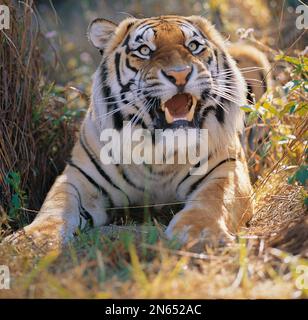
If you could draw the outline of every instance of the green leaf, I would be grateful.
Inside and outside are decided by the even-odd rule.
[[[298,170],[297,170],[293,176],[288,179],[288,182],[291,184],[297,181],[300,184],[304,186],[307,184],[308,176],[308,165],[301,165]]]
[[[284,106],[284,107],[282,111],[281,110],[280,114],[283,115],[287,113],[291,113],[289,114],[293,113],[295,108],[296,108],[297,103],[296,101],[292,101],[288,103]]]
[[[241,106],[240,109],[246,112],[251,112],[256,110],[254,106],[252,105],[243,105],[245,106]]]
[[[290,81],[283,86],[283,89],[286,94],[287,94],[295,90],[296,89],[301,85],[302,81],[300,80],[293,80],[291,81]]]
[[[6,177],[5,182],[12,187],[15,192],[18,192],[20,187],[20,183],[21,181],[19,173],[17,172],[11,171],[13,172],[9,172],[8,176]]]
[[[300,103],[296,108],[296,111],[295,111],[298,115],[302,116],[306,116],[308,111],[308,104],[303,102],[304,103]]]
[[[293,57],[281,55],[277,55],[276,57],[275,55],[275,59],[276,61],[280,60],[283,60],[290,63],[294,65],[300,65],[301,63],[300,59]]]
[[[247,122],[249,126],[250,125],[254,123],[258,118],[259,114],[257,110],[254,111],[250,113],[249,114],[247,118]]]
[[[263,158],[265,158],[269,151],[272,145],[272,141],[270,141],[268,142],[263,144],[261,148],[260,149],[260,156]]]
[[[265,102],[264,102],[262,106],[263,108],[264,109],[270,112],[271,114],[276,115],[277,115],[278,117],[279,113],[275,107],[270,103],[267,101]]]
[[[119,236],[120,240],[123,244],[126,250],[128,250],[130,246],[130,244],[131,246],[134,240],[134,235],[132,233],[128,232],[121,232]]]
[[[19,196],[17,194],[13,194],[11,202],[12,202],[14,208],[18,208],[18,210],[21,206],[21,202]]]

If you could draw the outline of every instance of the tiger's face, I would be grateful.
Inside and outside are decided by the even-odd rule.
[[[133,125],[139,124],[148,129],[160,129],[186,127],[201,128],[206,127],[206,118],[211,119],[222,125],[227,121],[234,121],[239,111],[239,105],[245,103],[245,84],[234,62],[225,49],[224,43],[220,35],[204,18],[196,17],[163,16],[149,19],[126,19],[117,26],[111,22],[100,19],[95,20],[89,27],[89,37],[95,46],[101,50],[103,57],[100,69],[100,83],[98,87],[103,97],[98,100],[105,102],[107,115],[112,113],[115,126],[120,128],[123,121],[130,121]]]

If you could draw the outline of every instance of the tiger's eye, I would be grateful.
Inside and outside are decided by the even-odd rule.
[[[194,51],[198,48],[198,44],[194,41],[192,42],[188,45],[188,46],[191,52],[192,51],[193,52]]]
[[[151,51],[149,47],[145,46],[142,46],[139,50],[139,51],[142,55],[146,55],[145,56],[150,54]]]

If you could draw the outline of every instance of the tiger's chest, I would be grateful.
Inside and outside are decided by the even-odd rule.
[[[122,167],[122,173],[127,183],[129,183],[132,188],[126,190],[128,194],[131,203],[141,205],[145,202],[158,204],[161,203],[167,203],[184,200],[186,199],[178,193],[178,189],[181,182],[188,172],[190,168],[186,165],[177,165],[157,165],[153,166],[141,165],[128,165]]]

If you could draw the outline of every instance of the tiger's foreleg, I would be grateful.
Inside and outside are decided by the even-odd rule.
[[[83,174],[74,165],[68,165],[60,176],[56,180],[48,194],[39,212],[34,221],[23,229],[12,235],[7,239],[14,244],[26,241],[33,242],[36,246],[41,247],[48,245],[54,248],[59,248],[70,240],[78,228],[84,228],[87,224],[94,225],[100,225],[106,223],[107,216],[104,210],[104,204],[105,200],[103,194],[93,184],[86,180]]]
[[[173,217],[166,230],[166,234],[168,238],[176,237],[184,244],[191,244],[193,248],[195,244],[210,244],[217,245],[222,241],[234,239],[234,237],[239,230],[250,218],[253,212],[253,205],[251,199],[252,190],[246,166],[245,164],[239,161],[225,163],[218,168],[211,174],[205,178],[187,200],[185,207]]]

